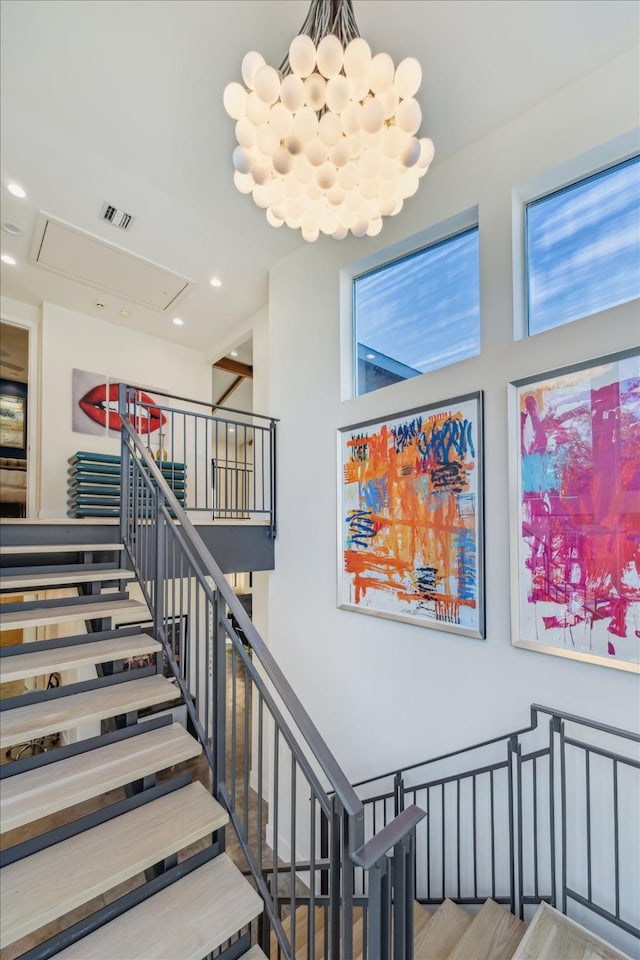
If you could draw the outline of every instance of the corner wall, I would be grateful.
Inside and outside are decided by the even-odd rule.
[[[638,55],[634,49],[546,100],[520,118],[433,168],[398,219],[386,221],[380,238],[337,242],[324,237],[275,265],[270,279],[269,412],[280,418],[278,460],[279,531],[275,572],[270,575],[269,634],[271,650],[352,781],[520,727],[528,722],[529,704],[535,701],[630,729],[639,727],[639,677],[623,672],[514,648],[510,645],[507,382],[634,345],[638,342],[638,303],[631,303],[526,340],[513,341],[512,189],[634,128],[638,122]],[[485,462],[485,529],[487,640],[482,641],[337,609],[337,491],[336,428],[480,389],[484,390]],[[355,399],[340,400],[340,271],[348,265],[475,205],[479,205],[482,353],[476,358]]]

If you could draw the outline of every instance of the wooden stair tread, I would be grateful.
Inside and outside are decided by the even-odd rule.
[[[109,618],[114,615],[125,614],[144,619],[148,618],[148,609],[146,605],[138,601],[128,600],[110,600],[88,603],[79,600],[62,606],[52,607],[42,607],[29,611],[29,603],[25,604],[25,609],[2,614],[0,621],[0,630],[32,627],[100,618]]]
[[[414,938],[414,945],[421,940],[423,933],[433,914],[427,907],[414,900],[413,920]]]
[[[415,939],[414,960],[447,960],[453,948],[470,925],[473,919],[467,911],[447,898],[442,904],[423,928]]]
[[[484,904],[449,955],[449,960],[510,960],[524,934],[526,927],[524,922],[512,914],[504,907],[489,899]]]
[[[49,586],[93,582],[103,582],[117,580],[129,580],[135,577],[133,571],[123,568],[95,569],[89,567],[76,571],[58,572],[53,566],[50,572],[15,574],[8,576],[0,576],[0,589],[28,590]]]
[[[538,958],[561,957],[567,960],[630,960],[627,956],[570,918],[564,915],[546,903],[542,903],[536,912],[513,955],[513,960],[538,960]]]
[[[76,908],[221,827],[229,820],[226,812],[200,783],[191,784],[7,866],[0,873],[0,946],[5,946]],[[171,913],[171,922],[175,922],[175,914]]]
[[[55,956],[59,960],[149,960],[201,960],[262,912],[264,903],[226,854],[217,857]],[[264,957],[262,953],[250,952],[247,956]]]
[[[179,698],[180,694],[179,687],[160,675],[155,675],[80,692],[68,697],[63,696],[49,699],[4,711],[1,716],[0,733],[0,748],[9,747],[39,737],[69,729],[91,720],[99,720]]]
[[[24,645],[25,652],[0,659],[0,682],[7,682],[22,678],[42,675],[54,672],[75,669],[83,665],[102,663],[134,656],[159,653],[162,648],[159,642],[145,634],[139,634],[134,636],[125,636],[67,646],[56,646],[48,650],[29,651],[29,644]]]
[[[303,904],[295,911],[295,954],[296,960],[307,960],[308,954],[309,907]],[[324,907],[315,907],[314,934],[314,960],[325,960],[327,953],[325,946],[325,921],[326,911]],[[361,960],[363,947],[363,911],[361,907],[353,907],[353,960]],[[278,959],[278,942],[274,932],[271,936],[270,949],[272,960]],[[291,919],[289,915],[282,922],[284,932],[291,943]]]
[[[122,543],[102,543],[94,544],[44,544],[22,545],[0,545],[0,556],[58,553],[81,552],[104,552],[121,551],[125,549]]]
[[[3,780],[0,791],[0,824],[3,833],[24,825],[158,771],[195,757],[201,753],[201,746],[180,724],[173,724],[103,746]]]

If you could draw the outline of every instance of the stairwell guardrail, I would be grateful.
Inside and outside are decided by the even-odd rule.
[[[365,837],[375,836],[411,803],[427,811],[427,818],[417,827],[415,869],[416,898],[431,906],[449,898],[463,905],[480,904],[490,897],[528,921],[538,903],[545,901],[578,920],[631,955],[640,948],[640,912],[638,864],[640,860],[640,742],[639,734],[533,703],[529,725],[509,733],[356,783],[355,788],[365,807]],[[365,888],[366,879],[360,874],[355,881],[356,895]]]
[[[152,403],[143,388],[120,384],[119,389],[126,398],[128,420],[145,444],[149,455],[161,464],[161,469],[185,510],[206,513],[216,519],[251,519],[268,520],[273,537],[276,531],[276,418],[177,396],[155,389]]]
[[[202,744],[211,772],[211,791],[226,806],[236,837],[265,906],[258,937],[265,952],[288,958],[316,958],[315,900],[321,901],[320,876],[329,876],[326,898],[324,952],[334,960],[351,960],[353,953],[354,872],[362,868],[367,875],[379,867],[378,858],[370,862],[355,855],[364,845],[364,807],[208,550],[195,530],[136,428],[149,416],[136,388],[121,384],[118,395],[121,420],[121,535],[153,617],[155,637],[163,643],[166,668],[176,679],[185,701],[190,724]],[[405,924],[409,923],[407,861],[414,852],[416,815],[409,811],[391,827],[390,836],[403,868],[373,887],[368,902],[369,925],[385,934],[379,953],[370,954],[371,960],[412,960],[413,946]],[[304,943],[297,942],[299,906],[306,912]],[[405,939],[391,941],[389,911],[392,902],[394,934]],[[327,857],[320,856],[320,837],[328,837]],[[404,945],[401,954],[394,950],[395,941]]]

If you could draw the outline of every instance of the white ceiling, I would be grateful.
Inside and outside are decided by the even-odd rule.
[[[303,243],[298,232],[268,227],[262,211],[232,187],[233,124],[222,108],[222,91],[229,80],[239,79],[242,56],[255,48],[277,67],[307,13],[306,0],[2,0],[2,220],[18,224],[23,232],[17,239],[1,232],[2,249],[18,258],[18,266],[3,269],[3,293],[35,304],[47,299],[92,315],[97,292],[26,262],[38,212],[44,211],[194,280],[197,286],[178,307],[185,326],[175,328],[169,316],[107,297],[100,317],[205,351],[266,302],[269,266]],[[358,27],[375,51],[387,50],[396,61],[411,55],[421,59],[424,79],[419,96],[424,118],[421,133],[435,140],[436,163],[638,42],[640,6],[633,0],[353,0]],[[98,219],[105,200],[136,216],[130,232],[124,233]],[[26,201],[10,197],[3,186],[15,179],[29,191]],[[210,276],[218,275],[224,284],[218,291],[209,285]],[[324,244],[338,242],[323,237],[316,245],[320,257]]]

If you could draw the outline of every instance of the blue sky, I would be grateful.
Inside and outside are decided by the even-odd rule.
[[[528,293],[531,334],[538,333],[640,296],[640,158],[636,158],[595,177],[529,204],[527,212]],[[357,279],[354,284],[357,325],[357,341],[422,373],[480,354],[478,231],[477,227],[426,250]]]
[[[528,290],[529,302],[529,332],[536,333],[630,300],[640,296],[640,157],[530,205],[527,214],[527,243],[529,266]]]
[[[355,283],[355,305],[357,320],[357,339],[372,349],[397,360],[422,372],[459,361],[480,352],[478,230],[474,228],[449,240],[357,279]]]

